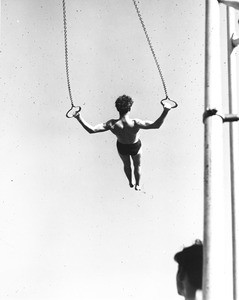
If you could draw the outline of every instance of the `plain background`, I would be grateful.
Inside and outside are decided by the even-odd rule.
[[[62,3],[56,0],[2,0],[1,77],[2,81],[0,143],[1,150],[0,225],[0,299],[53,300],[69,299],[100,300],[156,299],[175,300],[180,298],[177,294],[175,280],[177,265],[173,259],[174,254],[203,236],[203,130],[202,115],[204,108],[204,1],[148,0],[138,2],[164,75],[170,97],[178,102],[179,107],[171,111],[160,130],[142,131],[143,155],[142,192],[137,192],[129,188],[115,147],[116,139],[110,132],[89,136],[74,119],[66,119],[65,114],[70,107],[65,75]],[[122,94],[129,95],[135,100],[131,115],[142,119],[156,119],[162,111],[160,101],[164,96],[162,84],[139,21],[132,0],[72,0],[67,2],[67,18],[70,73],[74,104],[82,106],[82,114],[93,125],[118,116],[114,106],[115,99]],[[228,178],[227,167],[224,178]]]

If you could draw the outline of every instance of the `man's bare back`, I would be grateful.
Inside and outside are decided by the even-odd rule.
[[[118,119],[114,119],[110,120],[107,122],[107,126],[109,126],[110,131],[117,136],[118,141],[123,144],[131,144],[136,143],[139,139],[139,127],[134,119],[130,119],[127,115]]]

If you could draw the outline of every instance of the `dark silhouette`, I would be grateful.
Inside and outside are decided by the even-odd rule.
[[[202,280],[203,258],[203,245],[200,240],[196,240],[192,246],[184,248],[182,251],[175,254],[174,259],[178,264],[178,270],[176,278],[177,284],[177,288],[178,294],[185,297],[185,300],[195,300],[196,298],[197,291],[202,290]]]

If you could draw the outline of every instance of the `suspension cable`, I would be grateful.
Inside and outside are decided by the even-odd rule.
[[[74,106],[71,89],[70,81],[69,70],[68,53],[68,48],[67,31],[67,24],[66,11],[66,7],[65,0],[62,0],[63,10],[63,19],[64,31],[64,35],[65,53],[65,63],[66,71],[67,83],[69,95],[70,101],[73,108]]]
[[[66,115],[67,117],[71,117],[74,115],[75,111],[80,111],[81,107],[75,107],[73,100],[71,89],[70,79],[68,49],[68,44],[67,27],[66,6],[65,0],[62,0],[63,12],[64,37],[65,58],[65,62],[66,74],[68,91],[71,104],[72,108],[68,111]],[[153,47],[150,39],[144,22],[136,1],[137,0],[132,0],[134,4],[137,13],[143,29],[149,46],[151,51],[158,70],[163,86],[165,94],[165,99],[164,99],[160,102],[164,105],[165,101],[169,100],[170,101],[171,101],[172,108],[177,107],[177,103],[169,98],[168,96],[166,84],[163,76],[161,68],[159,64]]]
[[[161,79],[163,86],[165,94],[166,99],[170,98],[168,96],[166,84],[163,76],[161,68],[159,64],[153,47],[148,33],[144,22],[140,11],[138,6],[136,2],[136,0],[132,0],[134,4],[137,14],[141,23],[143,29],[149,46],[155,62]]]

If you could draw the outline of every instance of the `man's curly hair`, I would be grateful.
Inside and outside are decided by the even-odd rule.
[[[123,96],[118,97],[115,103],[116,108],[119,112],[120,113],[128,113],[126,112],[130,111],[132,104],[133,106],[133,101],[131,97],[125,95],[121,95]]]

